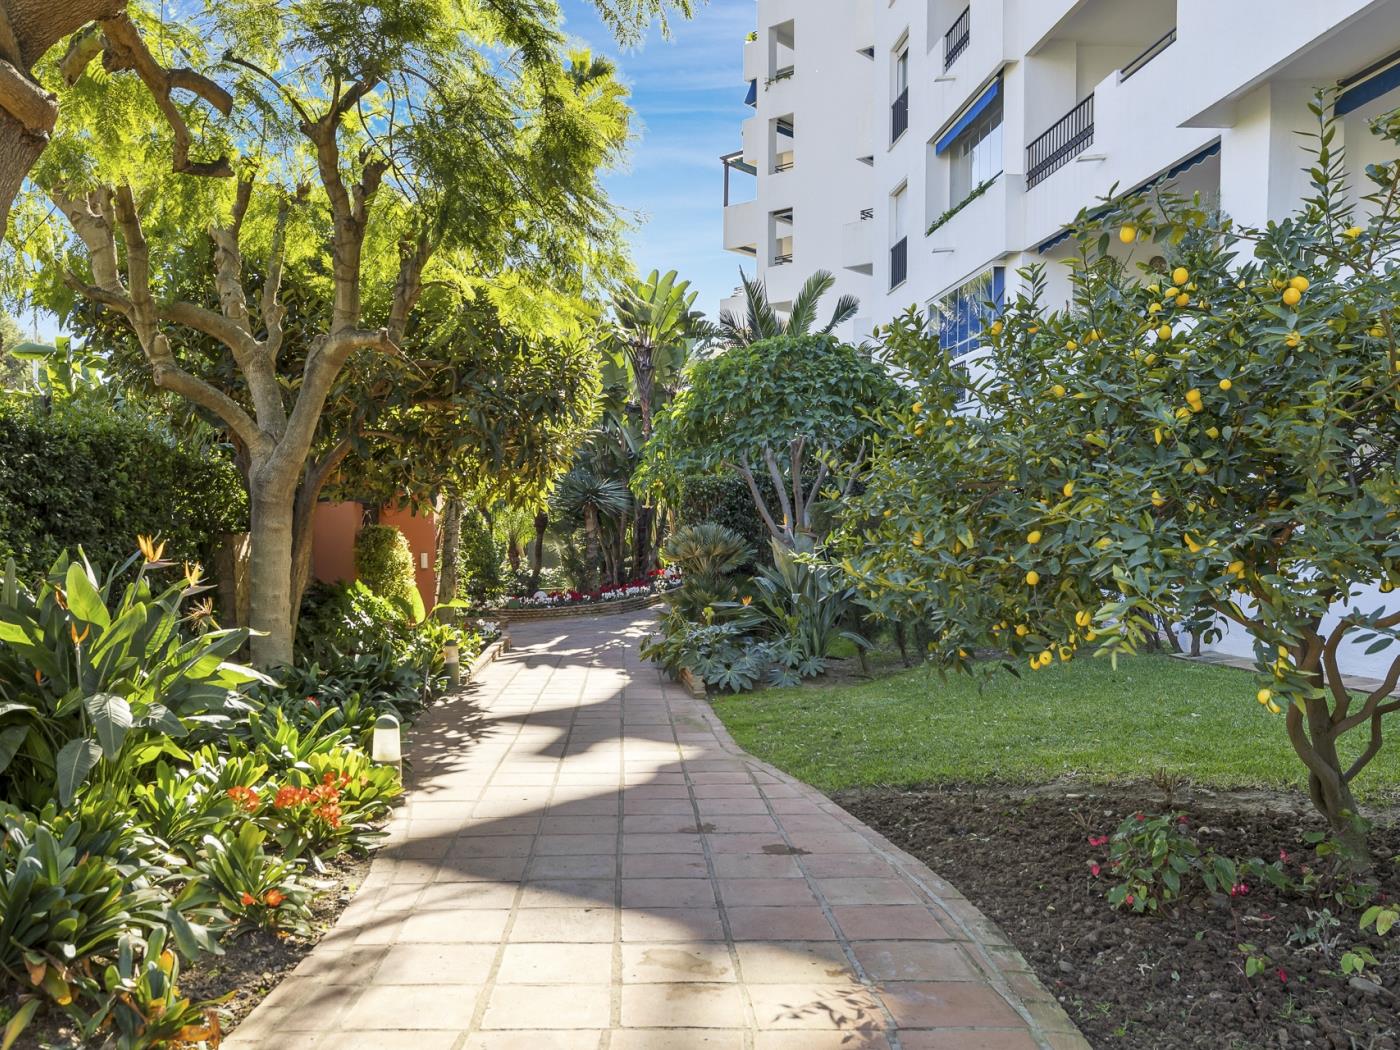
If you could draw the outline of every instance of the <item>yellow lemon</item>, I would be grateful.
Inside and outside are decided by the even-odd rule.
[[[1290,287],[1298,291],[1300,294],[1306,292],[1310,286],[1310,282],[1305,276],[1297,275],[1290,279],[1289,283]]]
[[[1389,580],[1384,580],[1379,586],[1380,593],[1390,593],[1395,590],[1395,584]]]
[[[1078,345],[1075,340],[1071,339],[1066,342],[1065,347],[1067,351],[1073,351],[1077,349]]]
[[[1176,305],[1179,307],[1185,307],[1189,305],[1190,300],[1189,295],[1182,293],[1177,296],[1176,301]]]
[[[1172,330],[1170,326],[1165,324],[1157,329],[1158,340],[1167,341],[1172,338]]]
[[[1167,499],[1158,490],[1154,490],[1151,497],[1151,501],[1154,506],[1159,508],[1165,505]]]
[[[1187,390],[1184,398],[1189,402],[1198,403],[1203,399],[1199,389],[1194,387]]]
[[[1067,498],[1072,496],[1075,488],[1075,481],[1069,481],[1062,488],[1063,495]]]
[[[1042,534],[1040,530],[1033,530],[1027,534],[1026,538],[1027,544],[1038,544],[1042,538]]]
[[[1053,654],[1048,650],[1044,650],[1039,655],[1039,659],[1043,667],[1044,666],[1048,666],[1053,660]]]
[[[1192,554],[1199,553],[1203,548],[1188,532],[1183,535],[1185,544]]]
[[[1218,386],[1221,391],[1227,392],[1232,389],[1233,383],[1229,378],[1220,379]]]
[[[1301,342],[1301,337],[1299,332],[1293,329],[1285,339],[1285,344],[1291,348],[1295,348],[1299,346]]]
[[[924,539],[922,532],[914,532],[912,539],[913,546],[922,546]]]
[[[1162,308],[1161,304],[1157,302],[1149,304],[1148,310],[1149,314],[1157,314]]]
[[[1085,640],[1089,642],[1094,642],[1097,638],[1097,633],[1091,630],[1085,633]]]
[[[1235,560],[1228,565],[1227,570],[1230,574],[1237,576],[1243,576],[1245,567],[1243,560]]]
[[[1302,295],[1296,288],[1290,287],[1285,289],[1282,296],[1282,300],[1286,305],[1293,306],[1300,302]]]
[[[1154,353],[1148,353],[1145,359],[1145,364],[1149,367],[1153,366],[1157,360],[1157,355]]]
[[[1088,627],[1092,620],[1091,614],[1085,610],[1079,610],[1075,616],[1075,622],[1077,626],[1084,627]]]
[[[1040,329],[1038,325],[1032,325],[1027,329],[1028,333],[1033,335],[1038,333]]]
[[[1086,342],[1091,343],[1098,341],[1101,337],[1101,335],[1097,329],[1091,329],[1086,338]]]
[[[1025,577],[1025,582],[1030,586],[1036,586],[1040,581],[1040,575],[1034,570],[1030,570]]]
[[[915,427],[914,432],[915,436],[921,436],[925,433],[925,429],[923,425],[919,425]]]
[[[882,517],[889,518],[892,514],[892,510],[887,508],[882,512]]]
[[[1207,436],[1213,440],[1219,437],[1219,429],[1211,425],[1205,432]]]
[[[1364,231],[1360,226],[1353,226],[1344,231],[1343,235],[1350,239],[1355,239],[1361,236]]]
[[[1261,705],[1265,705],[1271,702],[1272,698],[1271,690],[1264,688],[1257,691],[1256,698]]]
[[[1015,627],[1015,632],[1018,637],[1024,637],[1029,634],[1029,629],[1025,624],[1020,624]]]
[[[999,319],[993,322],[990,326],[990,333],[995,336],[1000,334],[1003,330],[1004,326],[1002,321]]]
[[[913,414],[917,415],[921,414],[923,407],[923,403],[917,400],[912,406],[912,410]]]
[[[1269,713],[1275,715],[1280,714],[1282,709],[1278,704],[1271,700],[1265,705]]]
[[[1138,233],[1136,226],[1129,224],[1125,224],[1120,228],[1119,235],[1120,241],[1125,244],[1131,244],[1137,239]]]
[[[1066,392],[1066,388],[1062,385],[1057,383],[1052,388],[1052,393],[1057,397],[1063,397]]]
[[[1189,279],[1190,275],[1188,270],[1185,267],[1179,266],[1172,271],[1172,279],[1174,284],[1179,285],[1185,285]]]
[[[1385,333],[1383,327],[1379,325],[1371,327],[1368,334],[1374,338],[1383,338]]]

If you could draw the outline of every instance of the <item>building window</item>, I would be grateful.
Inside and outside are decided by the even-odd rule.
[[[908,258],[908,195],[907,184],[901,186],[891,197],[891,207],[890,290],[896,289],[907,280]]]
[[[893,71],[893,101],[891,105],[891,144],[898,140],[908,128],[909,118],[909,56],[907,42],[901,44],[895,56]]]
[[[770,232],[773,249],[771,260],[773,267],[792,263],[794,250],[794,227],[793,210],[789,208],[771,213],[770,221]]]
[[[977,187],[999,175],[1003,167],[1003,138],[1002,134],[1003,108],[1001,93],[997,93],[971,123],[959,133],[947,150],[950,157],[950,206],[960,203]]]
[[[770,146],[773,158],[772,173],[788,172],[794,165],[795,157],[794,143],[795,139],[794,118],[790,115],[777,118],[771,122]]]
[[[940,346],[954,358],[963,357],[981,346],[980,334],[983,326],[1003,310],[1005,293],[1004,267],[995,267],[984,272],[932,305],[939,320]]]

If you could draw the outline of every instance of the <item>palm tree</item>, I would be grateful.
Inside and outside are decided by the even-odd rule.
[[[690,281],[681,281],[674,270],[663,275],[654,269],[645,280],[629,279],[616,288],[612,297],[613,320],[607,346],[613,350],[614,364],[624,370],[639,412],[638,446],[643,445],[652,433],[658,379],[677,378],[695,341],[712,337],[715,329],[692,307],[699,293],[690,289]],[[643,500],[637,500],[633,525],[633,563],[638,576],[651,569],[654,558],[652,538],[654,509]]]
[[[582,518],[586,540],[587,590],[597,589],[596,569],[602,554],[602,519],[607,518],[620,520],[631,507],[631,495],[626,485],[620,481],[599,475],[586,465],[580,465],[571,470],[560,482],[554,494],[554,505],[568,516]]]
[[[741,271],[741,276],[747,308],[746,316],[742,319],[727,311],[721,314],[718,330],[720,339],[729,346],[744,346],[763,339],[787,335],[798,336],[812,334],[817,322],[817,308],[822,297],[834,287],[836,279],[829,271],[818,270],[806,281],[796,297],[786,319],[781,318],[770,302],[763,282],[749,277]],[[847,293],[839,297],[830,319],[817,334],[830,334],[840,325],[855,316],[859,308],[859,299]]]

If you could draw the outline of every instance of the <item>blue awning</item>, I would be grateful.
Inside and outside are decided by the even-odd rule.
[[[1335,114],[1339,116],[1349,113],[1400,86],[1400,63],[1396,63],[1383,71],[1344,90],[1337,98],[1334,108]]]
[[[757,98],[757,80],[750,80],[748,89],[745,100],[745,104],[749,106],[756,106]]]
[[[935,143],[935,152],[940,155],[947,150],[958,136],[998,97],[1001,82],[999,77],[970,105],[948,130]]]
[[[1182,174],[1213,156],[1220,154],[1221,145],[1218,140],[1175,165],[1166,171],[1145,181],[1120,196],[1130,196],[1143,192],[1158,183],[1168,181]],[[1073,232],[1070,228],[1066,228],[1038,246],[1037,252],[1043,254],[1056,247],[1070,237]],[[1108,208],[1099,208],[1090,213],[1090,219],[1094,219],[1106,213]]]

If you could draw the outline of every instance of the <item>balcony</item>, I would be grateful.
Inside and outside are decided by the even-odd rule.
[[[891,105],[891,133],[890,140],[891,144],[896,143],[908,129],[909,121],[909,91],[906,87]]]
[[[1172,27],[1169,31],[1150,45],[1123,67],[1119,74],[1119,83],[1127,80],[1168,47],[1177,40],[1177,27]]]
[[[873,232],[874,228],[873,209],[865,209],[858,220],[844,224],[842,230],[842,251],[841,260],[843,268],[865,274],[870,274],[873,270]]]
[[[1088,147],[1094,140],[1094,96],[1090,94],[1048,130],[1026,147],[1026,185],[1029,190]]]
[[[892,291],[906,282],[908,275],[908,237],[903,237],[890,248],[890,290]]]
[[[728,204],[723,210],[723,246],[724,250],[756,257],[759,238],[762,228],[762,217],[757,200]]]
[[[969,5],[956,20],[944,36],[944,48],[943,68],[946,73],[967,48],[970,42],[970,17],[971,9]]]

